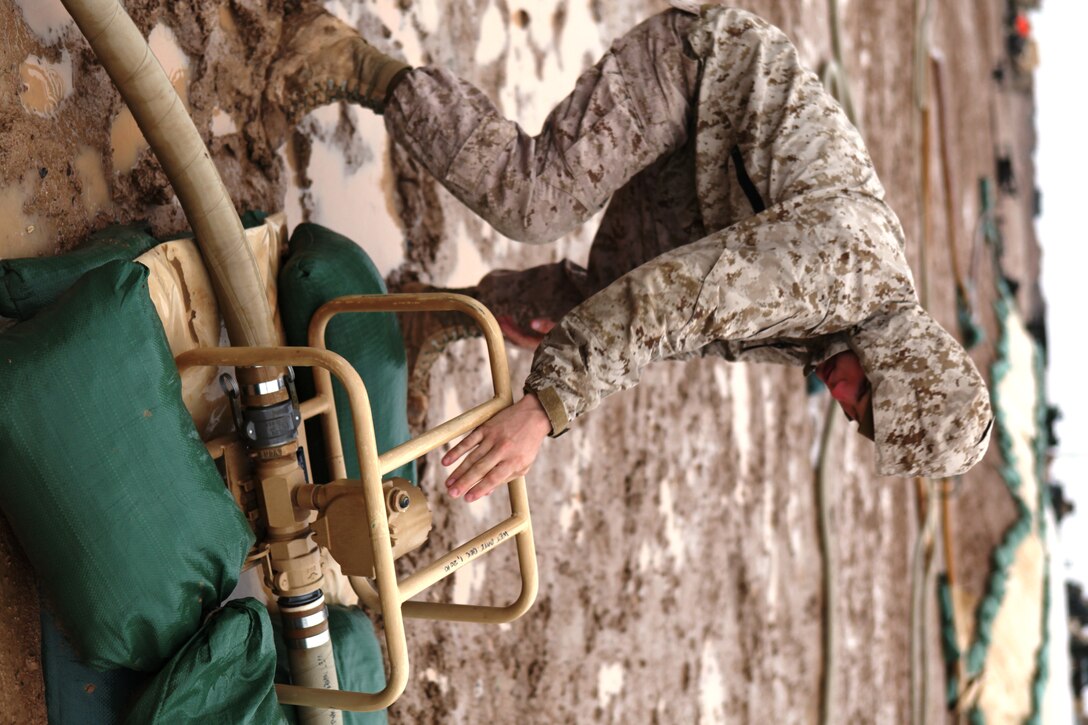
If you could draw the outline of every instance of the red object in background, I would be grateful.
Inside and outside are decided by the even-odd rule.
[[[1022,38],[1026,38],[1030,35],[1031,29],[1031,25],[1026,15],[1022,13],[1018,13],[1014,22],[1014,28],[1017,34]]]

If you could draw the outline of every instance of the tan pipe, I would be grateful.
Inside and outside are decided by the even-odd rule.
[[[288,649],[288,655],[292,684],[303,688],[331,690],[340,690],[334,659],[332,641],[328,641],[318,647],[311,649]],[[298,720],[301,725],[340,725],[343,721],[341,711],[315,707],[303,707],[298,710]]]
[[[174,189],[201,250],[231,342],[240,346],[271,346],[278,343],[272,314],[255,258],[245,238],[243,225],[206,147],[183,104],[143,36],[117,0],[61,0],[122,95]],[[289,652],[292,675],[300,691],[338,687],[331,642],[326,642],[315,649]],[[299,714],[302,723],[336,725],[343,721],[338,710],[302,709]]]
[[[243,227],[228,193],[193,122],[140,31],[116,0],[62,0],[124,99],[175,190],[204,257],[232,344],[250,346],[268,346],[277,344],[273,320],[255,259],[245,240]]]

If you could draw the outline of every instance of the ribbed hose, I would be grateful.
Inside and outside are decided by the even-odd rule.
[[[292,684],[300,686],[333,690],[339,689],[339,685],[333,657],[333,647],[330,641],[316,648],[303,650],[288,649],[288,657]],[[299,707],[297,711],[299,725],[341,725],[343,718],[340,710]]]
[[[271,346],[277,344],[272,316],[255,259],[245,240],[243,226],[217,170],[192,121],[142,34],[117,0],[61,0],[122,95],[175,190],[204,257],[232,344],[246,346]]]
[[[823,561],[822,588],[824,603],[822,611],[822,670],[820,688],[819,723],[825,725],[839,722],[834,698],[838,685],[838,657],[837,640],[839,636],[835,611],[838,595],[837,589],[838,569],[832,543],[831,502],[831,473],[829,469],[829,454],[839,407],[833,399],[827,402],[815,474],[815,488],[817,503],[819,544]],[[822,67],[820,77],[825,88],[840,104],[851,123],[864,135],[851,95],[849,78],[844,64],[842,50],[842,34],[838,0],[828,0],[832,56]]]
[[[938,493],[937,483],[930,479],[916,479],[916,485],[924,486],[925,497],[919,496],[920,509],[925,509],[921,515],[920,528],[912,552],[910,577],[911,585],[911,639],[910,646],[911,656],[910,679],[911,705],[911,722],[915,725],[925,725],[930,706],[928,673],[929,641],[926,599],[933,576],[934,557],[930,545],[934,538],[939,510],[935,500]]]

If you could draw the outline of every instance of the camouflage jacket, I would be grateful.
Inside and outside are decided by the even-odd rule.
[[[872,387],[879,474],[950,476],[973,466],[986,450],[991,417],[986,386],[964,349],[919,306],[899,222],[889,207],[860,135],[780,30],[748,12],[675,0],[678,9],[652,17],[621,38],[558,105],[535,137],[505,118],[482,92],[445,70],[427,66],[408,75],[384,110],[391,134],[451,192],[506,236],[533,243],[551,242],[609,204],[591,250],[590,271],[598,274],[585,301],[565,314],[537,351],[526,387],[541,399],[556,435],[611,393],[631,387],[654,360],[702,355],[812,366],[849,347],[860,357]]]
[[[782,32],[748,12],[707,5],[690,33],[689,44],[700,64],[694,126],[696,191],[706,237],[668,252],[626,274],[565,316],[539,347],[525,388],[535,391],[549,415],[555,436],[609,394],[636,385],[643,368],[656,360],[712,354],[731,360],[754,360],[812,366],[849,347],[858,355],[871,383],[879,474],[949,476],[968,470],[985,453],[992,417],[985,383],[963,348],[918,303],[899,221],[884,201],[884,193],[861,137],[812,72],[801,67],[796,50]]]

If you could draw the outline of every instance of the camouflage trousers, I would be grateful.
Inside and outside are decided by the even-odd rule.
[[[532,243],[546,243],[577,227],[608,204],[592,246],[587,268],[568,260],[521,270],[494,270],[480,281],[474,294],[498,315],[510,315],[525,327],[534,318],[558,320],[576,306],[623,275],[663,253],[705,236],[695,188],[694,107],[699,68],[685,38],[696,16],[672,10],[647,20],[616,42],[600,61],[579,78],[573,91],[550,114],[535,138],[502,116],[482,92],[445,70],[424,67],[410,72],[396,90],[384,114],[390,134],[458,198],[507,237]],[[647,135],[673,150],[660,156],[652,149],[638,147]],[[654,119],[654,128],[645,128],[640,119]]]

